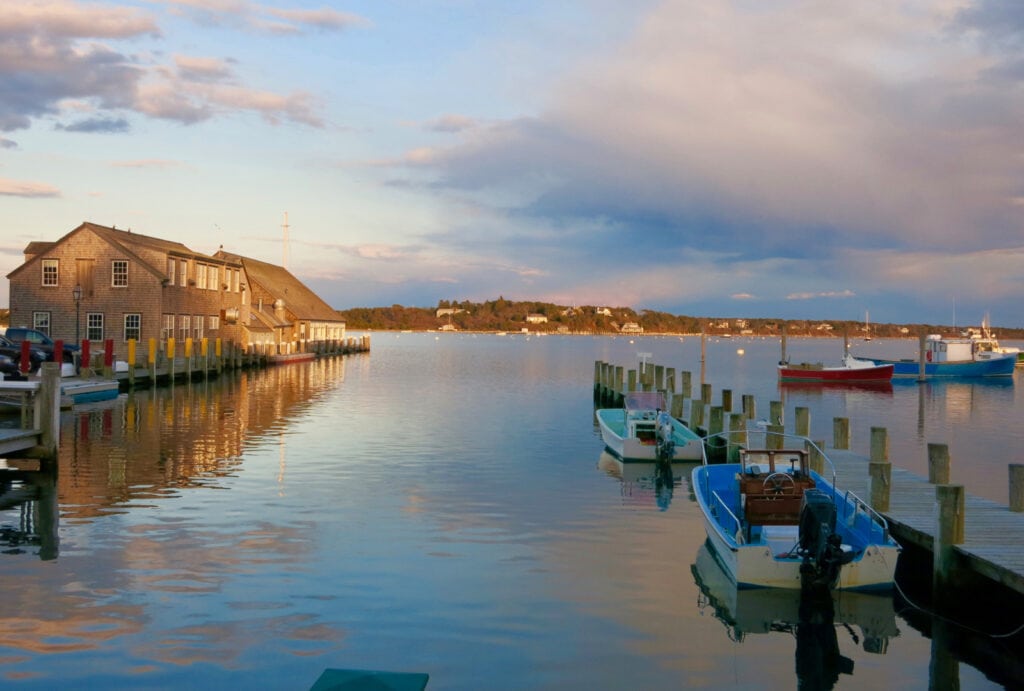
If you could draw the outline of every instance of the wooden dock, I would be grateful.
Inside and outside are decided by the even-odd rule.
[[[1024,513],[1011,511],[1008,506],[985,499],[968,495],[965,499],[964,525],[964,541],[952,547],[963,566],[1024,596]],[[933,551],[937,523],[936,485],[916,474],[894,466],[891,470],[890,509],[883,513],[895,538],[903,544],[911,544],[928,551]],[[846,450],[824,449],[835,466],[839,486],[849,489],[864,499],[869,498],[869,459]]]
[[[875,508],[889,523],[892,534],[903,545],[934,553],[938,535],[941,550],[951,558],[940,560],[965,574],[980,576],[1024,596],[1024,467],[1011,465],[1008,474],[1011,486],[1009,506],[978,497],[963,495],[963,511],[956,518],[952,529],[956,536],[949,544],[948,527],[940,526],[941,507],[938,493],[943,489],[963,489],[937,481],[933,482],[914,473],[891,465],[888,461],[888,444],[886,440],[883,446],[885,503],[879,500]],[[612,406],[620,405],[624,393],[633,390],[663,390],[668,397],[672,415],[703,435],[719,435],[720,445],[707,444],[708,457],[724,458],[726,434],[745,439],[754,431],[755,403],[752,396],[742,395],[742,412],[732,411],[732,391],[722,390],[722,405],[714,405],[711,400],[711,384],[700,383],[696,395],[691,396],[691,372],[680,371],[678,384],[675,369],[649,364],[642,371],[628,370],[597,361],[594,374],[594,398],[596,403]],[[872,490],[883,484],[878,475],[880,458],[869,458],[849,451],[849,419],[836,417],[833,421],[834,438],[829,448],[821,441],[816,442],[835,465],[838,485],[853,492],[870,505],[875,501]],[[778,435],[789,434],[808,438],[810,410],[797,408],[792,431],[783,429],[781,401],[770,401],[767,425],[757,431]],[[940,572],[939,559],[935,559],[936,571]],[[873,440],[872,456],[877,455]]]

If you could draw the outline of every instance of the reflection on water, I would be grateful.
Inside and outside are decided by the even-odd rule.
[[[744,634],[742,644],[727,637],[689,568],[706,536],[688,485],[691,464],[675,464],[671,480],[643,464],[621,464],[604,456],[590,396],[594,361],[635,362],[638,349],[678,369],[696,369],[699,340],[647,339],[639,346],[626,339],[405,334],[376,339],[374,355],[324,360],[137,392],[63,416],[58,474],[13,481],[0,508],[0,530],[10,538],[0,555],[0,586],[7,595],[0,605],[0,682],[27,688],[308,688],[327,666],[426,672],[437,689],[791,688],[796,631],[755,636],[743,616],[752,607],[741,592],[731,615]],[[869,424],[891,425],[892,459],[899,465],[901,444],[913,440],[919,393],[924,392],[925,436],[947,431],[948,400],[939,389],[893,386],[893,392],[837,391],[787,393],[787,406],[813,404],[812,436],[829,438],[832,415],[851,415],[855,449]],[[860,644],[844,626],[834,629],[840,654],[853,661],[858,686],[918,688],[928,672],[931,641],[915,629],[896,635],[847,614],[845,600],[835,602],[832,623],[848,622]],[[777,395],[777,346],[744,342],[745,357],[734,357],[735,340],[728,351],[708,347],[707,374],[714,387],[757,396],[760,411]],[[1014,448],[1019,425],[993,425],[1020,415],[1001,388],[975,388],[970,404],[975,410],[954,441],[970,448]],[[986,677],[969,664],[959,664],[959,678],[965,686],[985,687]],[[827,649],[828,626],[799,644]],[[963,468],[975,483],[989,474],[972,458]],[[800,611],[790,606],[782,620],[800,625]]]
[[[667,510],[671,503],[674,493],[689,469],[693,467],[692,463],[657,464],[653,463],[633,462],[625,463],[606,450],[601,452],[598,462],[598,468],[608,474],[621,480],[621,493],[624,505],[649,506],[653,504],[660,510]]]
[[[864,652],[884,655],[888,650],[890,639],[899,635],[891,596],[840,591],[807,593],[796,590],[768,589],[737,589],[706,542],[699,548],[692,571],[701,594],[699,608],[710,608],[716,618],[722,622],[731,640],[741,644],[750,634],[783,634],[795,639],[795,669],[798,688],[829,689],[835,686],[841,674],[854,675],[854,660],[841,652],[839,632],[844,635],[844,645],[860,645]]]

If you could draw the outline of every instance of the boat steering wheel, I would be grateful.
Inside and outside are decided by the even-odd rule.
[[[796,484],[793,478],[786,473],[780,472],[776,472],[767,476],[763,482],[763,489],[766,494],[784,494],[786,495],[795,494],[796,490]]]

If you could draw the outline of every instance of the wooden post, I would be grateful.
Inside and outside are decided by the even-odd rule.
[[[711,406],[709,410],[708,435],[718,434],[724,431],[724,412],[722,406]]]
[[[674,394],[676,389],[676,372],[674,367],[665,367],[665,381],[667,393]]]
[[[871,431],[869,468],[870,490],[870,504],[877,512],[886,512],[890,510],[891,477],[892,467],[889,458],[889,450],[887,429],[882,427],[872,427]]]
[[[171,382],[174,382],[175,370],[174,366],[175,362],[175,337],[168,337],[167,341],[166,350],[168,361],[168,375]]]
[[[704,406],[699,399],[692,399],[690,406],[690,420],[689,425],[690,429],[696,432],[698,428],[703,425],[704,410]]]
[[[685,401],[685,397],[680,394],[672,394],[671,401],[671,408],[670,412],[671,416],[677,419],[682,419]]]
[[[217,373],[220,374],[223,368],[222,349],[222,341],[219,337],[215,339],[215,356]]]
[[[204,379],[208,379],[209,375],[209,340],[207,337],[203,337],[200,344],[203,363]]]
[[[820,474],[824,474],[824,459],[821,449],[823,449],[825,444],[825,440],[814,440],[809,452],[809,462],[811,469]]]
[[[936,499],[938,506],[937,517],[938,521],[934,543],[933,601],[941,603],[943,593],[948,591],[955,582],[956,555],[953,546],[964,543],[965,531],[965,518],[964,514],[965,500],[964,486],[942,484],[936,486]]]
[[[768,421],[769,425],[784,425],[784,413],[782,401],[770,401],[770,411]]]
[[[186,375],[189,380],[191,380],[193,375],[193,341],[192,337],[185,338],[184,353],[186,364]]]
[[[731,413],[729,416],[729,444],[727,452],[727,462],[731,463],[735,463],[739,461],[739,451],[746,446],[746,417],[741,413]]]
[[[104,344],[103,369],[103,377],[109,379],[113,379],[114,375],[114,350],[113,339],[105,339]]]
[[[744,394],[742,397],[742,410],[747,419],[756,419],[756,402],[754,396],[749,394]]]
[[[664,381],[665,375],[665,369],[663,365],[659,365],[655,364],[653,369],[654,375],[654,390],[661,390],[665,389]]]
[[[682,393],[685,398],[690,398],[692,394],[692,375],[690,371],[680,371],[680,393]]]
[[[722,389],[721,396],[722,394],[722,407],[724,411],[728,413],[732,412],[733,402],[733,397],[731,389]]]
[[[1024,464],[1009,464],[1009,509],[1014,512],[1024,512]]]
[[[35,425],[41,433],[42,458],[50,460],[56,459],[58,450],[60,428],[61,362],[43,362],[40,367],[41,381],[37,396]]]
[[[930,443],[927,445],[929,471],[928,480],[930,484],[943,485],[950,483],[950,456],[947,444]]]
[[[616,399],[621,398],[624,392],[624,366],[615,366],[612,383],[614,391],[614,396]]]
[[[769,449],[779,450],[785,447],[784,425],[780,425],[768,424],[766,428],[766,447]]]
[[[810,436],[810,412],[808,407],[800,406],[795,408],[795,433],[797,436],[808,437]]]
[[[711,404],[712,398],[712,385],[709,383],[701,383],[701,400],[702,404],[707,405]]]
[[[150,338],[148,342],[148,354],[147,364],[150,371],[150,381],[151,385],[155,386],[157,377],[156,371],[157,355],[157,342],[155,338]]]
[[[603,376],[602,376],[605,370],[605,363],[599,360],[595,361],[594,378],[594,386],[595,392],[599,391],[601,385],[605,383]]]
[[[841,449],[848,450],[850,446],[850,432],[849,419],[842,417],[835,417],[833,421],[833,434],[834,438],[833,445],[834,449]]]
[[[627,392],[637,391],[637,371],[633,369],[629,369],[627,373]]]

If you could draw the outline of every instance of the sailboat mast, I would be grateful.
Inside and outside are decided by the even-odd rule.
[[[288,250],[289,238],[288,234],[289,230],[288,217],[288,212],[284,212],[284,220],[282,225],[283,233],[283,254],[282,267],[286,269],[288,268]]]

